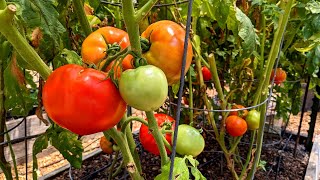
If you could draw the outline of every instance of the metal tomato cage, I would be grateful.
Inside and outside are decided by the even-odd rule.
[[[24,137],[19,138],[11,140],[12,139],[0,143],[1,146],[6,146],[9,144],[15,144],[20,142],[24,142],[25,148],[25,179],[28,179],[27,175],[28,173],[28,148],[27,146],[28,140],[35,138],[43,134],[43,133],[32,135],[27,136],[27,117],[23,117],[21,121],[13,127],[9,129],[4,132],[0,133],[1,136],[7,135],[22,124],[24,124]],[[193,0],[185,0],[174,3],[168,4],[156,4],[155,7],[160,8],[167,8],[179,4],[183,4],[188,3],[188,13],[186,27],[186,33],[183,60],[181,74],[184,74],[185,60],[186,60],[187,44],[188,43],[187,38],[189,37],[191,18],[192,4]],[[179,125],[180,115],[181,109],[186,109],[193,110],[202,111],[202,117],[205,117],[205,112],[227,112],[231,110],[214,110],[200,109],[194,108],[192,109],[181,104],[183,85],[184,87],[184,76],[181,76],[180,82],[180,86],[178,96],[178,103],[168,102],[170,106],[175,106],[178,110],[175,119]],[[221,165],[224,163],[224,159],[222,151],[211,151],[212,155],[212,158],[206,162],[199,165],[199,169],[206,166],[211,162],[219,160]],[[308,79],[302,106],[300,122],[298,129],[298,137],[295,144],[297,144],[300,136],[302,120],[307,98],[309,83],[310,85],[310,76]],[[171,160],[170,175],[168,179],[172,179],[173,166],[176,153],[176,142],[178,126],[175,126],[174,135],[174,141],[172,149]],[[111,161],[106,165],[83,177],[80,179],[90,179],[94,178],[97,174],[103,171],[112,166]],[[252,109],[260,106],[264,104],[268,105],[274,103],[271,100],[272,91],[274,83],[274,78],[269,89],[269,94],[268,98],[261,103],[256,106],[248,107],[244,109]],[[314,126],[309,129],[308,139],[309,147],[313,136]],[[283,147],[278,150],[284,150],[291,139],[293,134],[290,134]],[[130,179],[129,174],[124,170],[120,179]],[[116,6],[121,6],[121,4],[102,1],[100,2],[107,5]],[[273,146],[282,142],[280,139],[277,143],[264,143],[263,147]],[[143,153],[144,152],[139,141],[136,140],[137,148],[141,150],[139,153]],[[279,168],[281,159],[280,153],[278,157],[277,169],[277,173],[279,172]],[[73,170],[70,166],[69,171],[69,176],[72,180],[72,172]],[[288,122],[282,131],[282,137],[285,136],[285,132]],[[279,59],[279,55],[278,57],[274,69],[276,69],[278,65]],[[128,115],[132,114],[130,106],[128,108]],[[246,145],[248,142],[241,141],[240,144]],[[121,161],[122,157],[120,156],[115,160]],[[220,172],[223,173],[224,171],[223,167],[221,167]],[[218,100],[216,96],[214,100]],[[269,174],[272,169],[272,167],[268,173]],[[269,124],[273,124],[270,121]],[[110,160],[112,157],[110,154]],[[271,121],[273,119],[268,119]],[[271,111],[275,111],[274,109]],[[281,47],[282,49],[282,42]]]

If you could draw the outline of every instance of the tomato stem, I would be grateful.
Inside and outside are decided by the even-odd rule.
[[[194,123],[193,116],[193,106],[194,108],[193,103],[193,91],[192,78],[192,74],[190,70],[188,72],[189,91],[189,108],[190,106],[189,114],[190,124],[192,127]]]
[[[114,128],[112,128],[104,132],[104,134],[107,134],[113,138],[119,147],[122,153],[124,163],[125,163],[127,170],[132,178],[135,180],[139,180],[144,178],[140,175],[140,174],[136,166],[135,161],[134,161],[128,145],[124,134],[118,131]]]
[[[171,151],[172,151],[172,147],[165,137],[165,136],[162,135],[162,139],[164,143],[165,147]]]
[[[250,144],[248,150],[246,161],[243,167],[242,168],[241,174],[240,174],[239,178],[241,179],[245,179],[248,165],[249,165],[252,155],[252,150],[254,142],[255,142],[256,130],[252,131],[251,130]]]
[[[13,19],[15,14],[17,10],[16,6],[12,4],[9,4],[4,10],[0,10],[0,31],[5,37],[8,40],[21,56],[33,69],[34,70],[38,72],[42,78],[46,80],[52,71],[51,70],[43,61],[33,48],[31,47],[27,41],[19,32],[16,27],[13,26]]]
[[[152,111],[147,111],[146,113],[148,121],[148,127],[150,132],[152,132],[152,134],[155,140],[157,145],[160,152],[161,162],[161,167],[163,167],[169,160],[165,147],[164,142],[162,138],[162,135],[158,127],[157,122]]]
[[[84,10],[84,5],[82,0],[73,0],[75,11],[79,20],[81,27],[83,30],[86,36],[87,36],[92,33],[92,29],[91,28],[88,20]]]
[[[141,7],[137,12],[136,10],[136,14],[135,16],[136,22],[138,22],[139,23],[148,13],[156,3],[159,0],[149,0],[146,4]]]
[[[105,70],[108,65],[109,65],[115,60],[122,58],[122,59],[126,57],[126,56],[132,52],[129,47],[128,47],[124,49],[112,56],[108,56],[107,60],[106,58],[106,63],[100,68],[98,69],[102,70]]]
[[[278,55],[280,51],[281,44],[286,27],[288,20],[290,16],[291,9],[295,0],[282,0],[280,6],[280,8],[285,9],[284,13],[281,14],[279,18],[279,24],[278,28],[275,33],[274,40],[272,44],[266,67],[267,67],[267,70],[262,77],[264,77],[264,79],[259,78],[263,81],[260,81],[258,89],[255,95],[254,104],[257,104],[258,100],[260,96],[262,97],[262,101],[264,101],[268,96],[267,90],[268,90],[269,83],[272,70],[275,63]],[[262,148],[264,129],[265,125],[266,109],[266,103],[262,105],[261,110],[260,123],[257,138],[257,149],[255,153],[254,161],[252,169],[250,171],[249,175],[249,179],[250,179],[254,176],[255,172],[260,160],[260,157]]]
[[[139,34],[140,36],[139,29],[139,24],[135,17],[135,12],[132,0],[123,0],[122,3],[122,9],[124,20],[126,26],[130,41],[131,46],[133,51],[135,52],[140,56],[142,51],[141,48]]]
[[[121,126],[122,133],[123,132],[124,132],[126,127],[127,127],[129,123],[133,121],[137,121],[141,123],[146,125],[147,126],[148,126],[148,122],[145,120],[139,117],[138,117],[133,116],[129,117],[125,120],[123,122]]]
[[[0,0],[0,10],[1,10],[5,9],[7,5],[5,0]]]

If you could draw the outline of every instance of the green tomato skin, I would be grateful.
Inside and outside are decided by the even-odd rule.
[[[176,152],[181,155],[191,155],[194,157],[198,156],[204,149],[205,145],[205,142],[203,137],[197,129],[191,126],[184,124],[178,126],[178,131],[176,148]],[[173,137],[172,139],[172,145],[173,143]]]
[[[248,127],[249,130],[255,130],[259,128],[260,122],[260,112],[256,110],[251,110],[246,117],[246,120]]]
[[[167,97],[168,91],[168,85],[166,77],[162,70],[152,65],[148,65],[144,66],[141,66],[135,69],[129,69],[123,72],[121,75],[119,83],[119,90],[122,97],[127,104],[136,109],[144,111],[153,111],[157,109],[162,106],[165,101]]]

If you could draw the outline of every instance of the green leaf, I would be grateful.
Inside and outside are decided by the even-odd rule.
[[[175,157],[174,162],[173,176],[175,180],[185,180],[189,179],[189,172],[188,167],[186,163],[186,158]],[[161,180],[168,179],[170,170],[170,166],[171,162],[168,163],[162,167],[162,173],[157,176],[156,176],[155,180]]]
[[[232,31],[234,35],[238,34],[238,22],[236,16],[236,12],[233,6],[230,6],[229,16],[227,18],[227,28]]]
[[[313,14],[319,14],[320,12],[320,2],[314,1],[310,2],[308,2],[305,8],[307,8],[305,9],[309,11]]]
[[[69,50],[67,49],[63,49],[53,60],[53,65],[55,69],[63,65],[70,64],[75,64],[82,65],[83,62],[80,56],[74,51]]]
[[[61,130],[61,132],[56,132],[52,130],[51,129],[50,138],[53,146],[62,154],[64,158],[66,158],[71,165],[76,168],[81,168],[82,160],[82,155],[83,149],[81,141],[78,140],[78,136],[66,130]],[[54,130],[56,129],[55,127]]]
[[[232,2],[231,4],[230,0],[213,0],[212,5],[214,10],[213,10],[215,18],[217,21],[219,26],[223,29],[226,27],[226,23],[229,15],[230,9],[231,6],[232,8]]]
[[[239,22],[239,26],[238,27],[239,32],[238,34],[243,41],[242,43],[243,53],[243,57],[247,57],[251,55],[259,41],[258,42],[258,37],[256,33],[253,25],[250,19],[238,8],[236,8],[236,17]]]
[[[191,172],[194,177],[195,180],[206,180],[206,179],[199,170],[195,167],[191,167]]]
[[[56,45],[60,45],[59,44],[60,35],[64,32],[65,32],[65,29],[62,24],[58,21],[59,17],[59,13],[56,10],[53,4],[53,0],[45,0],[47,1],[39,0],[34,0],[30,1],[24,0],[14,0],[12,1],[20,5],[22,12],[21,17],[25,24],[29,26],[30,28],[41,27],[45,34],[49,35],[55,43]]]
[[[36,138],[35,142],[34,142],[32,150],[34,151],[32,151],[33,163],[33,179],[37,179],[38,175],[38,164],[36,155],[48,147],[48,139],[47,134],[43,134]]]

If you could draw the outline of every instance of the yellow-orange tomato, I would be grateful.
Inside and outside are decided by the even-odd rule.
[[[272,70],[272,75],[271,73],[270,82],[275,75],[275,79],[274,82],[274,83],[279,85],[280,84],[285,81],[287,76],[285,71],[283,70],[281,69],[283,68],[277,68],[276,73],[276,75],[274,72],[274,70]]]
[[[247,130],[247,122],[243,119],[237,116],[231,115],[233,116],[228,116],[226,120],[226,129],[229,134],[234,137],[242,136]]]
[[[248,110],[240,110],[238,111],[231,111],[229,114],[229,116],[233,115],[238,116],[244,118],[248,115]],[[232,109],[240,109],[245,108],[244,106],[235,104],[235,105],[232,106]]]
[[[152,24],[143,32],[141,36],[149,40],[151,44],[150,49],[142,55],[146,58],[148,63],[158,67],[164,72],[167,78],[169,86],[176,83],[180,80],[181,69],[183,54],[185,35],[185,30],[181,26],[174,22],[166,20],[162,20]],[[190,40],[188,40],[188,46],[185,73],[187,72],[190,66],[193,54]]]
[[[100,139],[100,147],[102,150],[104,152],[108,154],[112,154],[113,150],[113,146],[112,142],[108,141],[110,140],[107,140],[105,136],[102,136]]]
[[[107,55],[108,45],[109,44],[111,44],[118,43],[122,50],[130,45],[128,34],[124,31],[115,27],[107,26],[108,27],[103,27],[95,31],[88,36],[83,42],[81,52],[82,58],[84,62],[93,63],[97,65],[99,65],[99,61],[100,62],[105,59]],[[131,55],[127,55],[122,62],[123,70],[130,69],[134,68],[133,67],[131,62],[133,57]]]

